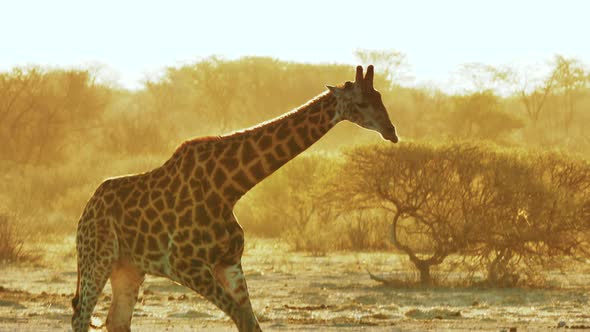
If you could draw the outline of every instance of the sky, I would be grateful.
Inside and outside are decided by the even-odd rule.
[[[205,1],[133,1],[112,0],[90,1],[0,0],[0,70],[8,70],[13,66],[32,65],[71,67],[102,67],[102,74],[128,88],[137,88],[145,78],[157,75],[164,67],[183,65],[215,54],[232,60],[243,56],[268,56],[284,60],[313,63],[344,63],[353,65],[357,63],[353,51],[358,48],[379,50],[392,49],[406,54],[416,81],[445,85],[461,63],[478,62],[493,65],[513,63],[542,63],[558,53],[590,63],[590,1],[498,0],[490,1],[478,0],[408,0],[404,1],[350,0],[232,1],[227,0]]]

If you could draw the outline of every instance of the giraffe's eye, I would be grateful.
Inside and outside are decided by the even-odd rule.
[[[356,103],[357,106],[361,108],[365,108],[368,107],[368,103],[364,103],[365,102],[361,103]]]

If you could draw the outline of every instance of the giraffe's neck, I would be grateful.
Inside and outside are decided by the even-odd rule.
[[[325,134],[339,121],[336,117],[336,99],[332,93],[326,92],[313,100],[291,112],[275,119],[249,129],[229,135],[220,137],[219,143],[223,144],[231,142],[233,146],[239,146],[235,154],[238,160],[238,165],[236,169],[228,172],[228,186],[233,186],[235,201],[257,184],[290,160],[308,148]],[[220,158],[226,158],[225,154]]]

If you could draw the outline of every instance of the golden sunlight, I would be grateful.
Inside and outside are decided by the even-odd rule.
[[[590,43],[585,42],[590,8],[586,1],[339,1],[106,1],[99,2],[23,0],[2,4],[0,67],[0,331],[324,331],[503,331],[589,328],[590,213]]]

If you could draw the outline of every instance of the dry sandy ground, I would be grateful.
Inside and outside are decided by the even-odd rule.
[[[590,328],[590,314],[588,306],[590,291],[590,268],[577,267],[577,272],[566,275],[555,273],[550,276],[551,284],[560,287],[552,289],[507,289],[503,290],[447,288],[425,289],[408,289],[384,287],[368,278],[366,267],[377,273],[402,273],[403,263],[401,257],[387,253],[341,253],[318,257],[289,252],[274,241],[251,240],[243,260],[254,308],[265,331],[498,331],[515,328],[519,331],[531,330],[535,331],[556,330],[558,322],[563,321],[570,328]],[[43,245],[43,259],[37,266],[21,265],[0,266],[0,331],[59,331],[70,330],[70,302],[76,282],[72,237],[62,243]],[[148,277],[140,293],[140,301],[136,308],[132,326],[134,331],[236,331],[230,321],[217,309],[192,292],[163,278]],[[108,284],[95,312],[95,323],[101,323],[105,319],[109,303],[110,288]]]

